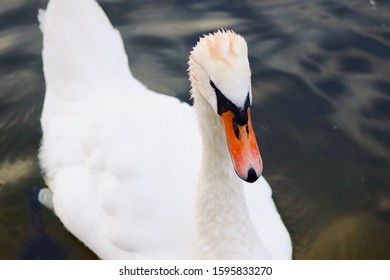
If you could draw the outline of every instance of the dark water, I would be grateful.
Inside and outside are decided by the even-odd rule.
[[[152,89],[172,95],[188,102],[187,57],[198,36],[221,27],[232,28],[248,40],[253,79],[254,105],[253,116],[265,166],[264,175],[273,187],[275,202],[293,238],[295,259],[390,259],[390,2],[362,0],[338,1],[326,0],[290,1],[286,0],[240,1],[141,1],[99,1],[114,24],[122,33],[130,59],[130,64],[135,76]],[[49,211],[40,207],[35,200],[36,186],[44,186],[36,159],[41,133],[39,121],[45,89],[41,58],[42,38],[36,20],[37,9],[46,7],[47,1],[29,0],[1,0],[0,5],[0,259],[37,258],[62,258],[77,259],[96,257],[66,231],[56,217]]]

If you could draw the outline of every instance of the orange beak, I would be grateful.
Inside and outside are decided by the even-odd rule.
[[[241,179],[251,183],[256,181],[261,175],[263,167],[261,157],[252,125],[250,112],[250,108],[247,109],[248,121],[246,125],[239,125],[236,121],[233,113],[229,111],[222,113],[221,117],[224,127],[228,146],[234,167],[237,174]]]

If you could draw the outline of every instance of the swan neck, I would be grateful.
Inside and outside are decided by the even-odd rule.
[[[196,193],[195,210],[195,215],[197,230],[198,248],[201,258],[220,259],[248,259],[257,258],[258,251],[266,251],[254,226],[250,218],[249,211],[246,202],[243,182],[235,173],[226,142],[224,129],[220,119],[213,109],[200,93],[193,92],[194,106],[198,116],[198,121],[202,137],[203,151],[199,180]]]

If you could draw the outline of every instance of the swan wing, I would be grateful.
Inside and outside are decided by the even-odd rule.
[[[92,0],[51,0],[45,13],[40,12],[40,20],[44,34],[43,60],[46,85],[46,96],[41,120],[43,132],[42,144],[39,156],[46,180],[51,192],[55,212],[67,229],[81,240],[102,258],[128,259],[171,258],[190,258],[193,254],[193,196],[200,163],[201,150],[195,115],[192,108],[176,99],[150,91],[132,76],[120,34],[113,27],[100,7]]]

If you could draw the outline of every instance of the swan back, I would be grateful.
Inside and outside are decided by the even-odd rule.
[[[41,120],[43,135],[39,158],[46,182],[52,193],[54,211],[68,230],[87,245],[101,258],[156,259],[194,258],[193,196],[200,163],[200,144],[195,115],[190,106],[174,98],[150,91],[131,75],[123,43],[118,31],[114,29],[95,0],[51,0],[45,13],[40,13],[41,28],[44,33],[43,56],[46,92]],[[184,166],[187,172],[180,172]],[[195,153],[193,157],[186,156]]]

